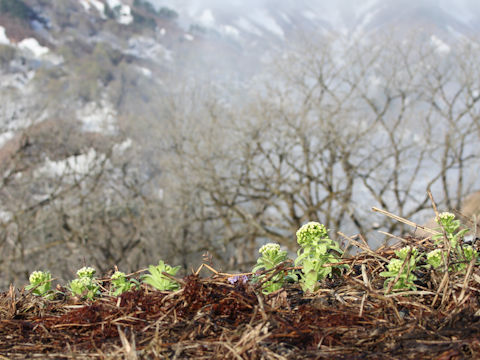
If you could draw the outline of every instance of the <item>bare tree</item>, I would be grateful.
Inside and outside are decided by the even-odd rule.
[[[356,232],[369,236],[378,225],[390,232],[405,230],[388,219],[379,219],[380,224],[375,226],[369,208],[379,206],[407,218],[420,219],[430,206],[426,194],[427,188],[442,193],[442,205],[449,206],[460,201],[475,183],[464,184],[467,169],[478,163],[478,152],[472,144],[475,136],[476,101],[473,83],[467,79],[469,56],[475,56],[471,49],[460,46],[452,52],[463,58],[439,52],[434,46],[424,46],[415,40],[400,42],[390,37],[349,43],[330,39],[315,45],[308,44],[300,50],[289,53],[272,66],[270,73],[256,79],[251,91],[241,93],[243,103],[223,103],[218,96],[205,95],[191,107],[180,106],[172,112],[178,135],[170,138],[177,157],[174,163],[181,164],[173,173],[194,180],[184,186],[194,188],[198,196],[199,221],[213,231],[209,243],[212,249],[224,244],[225,257],[232,256],[234,260],[226,265],[235,267],[249,265],[255,260],[257,244],[268,239],[279,242],[291,250],[295,249],[294,232],[303,222],[317,219],[331,229]]]

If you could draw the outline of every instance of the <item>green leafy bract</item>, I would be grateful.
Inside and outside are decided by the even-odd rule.
[[[172,267],[164,263],[161,259],[158,266],[150,265],[149,270],[150,274],[147,274],[142,277],[143,282],[150,285],[158,290],[162,291],[169,290],[167,291],[177,290],[179,287],[179,283],[171,279],[163,274],[163,272],[173,276],[177,273],[181,266]]]
[[[117,296],[122,294],[123,293],[132,289],[133,288],[137,288],[140,286],[139,285],[138,281],[131,279],[133,280],[128,280],[124,272],[116,271],[111,277],[111,287],[110,291],[113,296]]]

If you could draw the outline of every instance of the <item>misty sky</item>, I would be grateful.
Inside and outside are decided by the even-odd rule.
[[[232,15],[240,15],[245,14],[255,9],[266,9],[280,6],[284,9],[312,9],[328,17],[342,18],[346,22],[359,14],[364,13],[371,7],[388,6],[393,4],[408,7],[424,5],[434,8],[439,6],[448,13],[452,15],[462,22],[470,22],[476,17],[480,17],[480,0],[333,0],[225,0],[148,0],[157,7],[166,6],[174,9],[178,11],[182,20],[186,17],[195,18],[206,9],[210,9],[215,12],[228,13]]]

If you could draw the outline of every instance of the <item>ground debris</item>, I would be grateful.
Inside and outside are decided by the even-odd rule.
[[[189,359],[424,359],[450,360],[480,357],[480,281],[480,271],[476,265],[470,273],[464,271],[449,275],[448,282],[442,281],[442,276],[426,269],[417,274],[419,290],[387,293],[383,286],[383,279],[378,274],[385,266],[384,260],[392,257],[396,248],[388,247],[372,253],[363,253],[349,259],[349,270],[341,276],[325,281],[320,289],[313,294],[304,294],[298,284],[293,283],[270,295],[261,294],[251,283],[238,282],[232,285],[225,277],[215,275],[206,279],[193,274],[183,279],[184,286],[176,292],[161,292],[144,285],[140,289],[124,293],[118,297],[104,296],[94,301],[73,301],[67,298],[48,300],[37,297],[23,290],[11,289],[0,294],[0,359],[42,358],[69,359],[154,359],[158,358]],[[420,245],[427,249],[434,244],[425,242]]]

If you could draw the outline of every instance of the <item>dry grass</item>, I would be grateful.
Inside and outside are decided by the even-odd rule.
[[[231,285],[227,280],[227,275],[219,273],[203,278],[196,274],[184,277],[182,288],[174,293],[156,291],[144,286],[138,290],[125,293],[118,298],[105,296],[92,302],[64,297],[49,301],[12,287],[0,295],[0,359],[36,358],[41,359],[223,359],[451,359],[480,358],[480,272],[478,266],[471,262],[465,272],[453,273],[442,273],[423,268],[417,272],[417,291],[387,292],[379,275],[397,247],[413,243],[421,251],[428,251],[436,247],[430,239],[405,238],[399,244],[374,251],[360,243],[364,251],[352,258],[343,260],[350,265],[350,270],[344,274],[325,281],[320,289],[313,294],[304,294],[297,284],[288,284],[285,288],[270,295],[263,295],[251,283]]]

